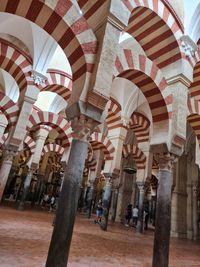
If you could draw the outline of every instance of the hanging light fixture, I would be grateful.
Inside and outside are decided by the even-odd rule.
[[[132,155],[129,155],[126,162],[125,161],[125,165],[123,169],[124,172],[129,174],[133,174],[137,172],[137,167]]]

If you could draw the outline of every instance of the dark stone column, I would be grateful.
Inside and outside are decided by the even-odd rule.
[[[138,207],[139,211],[138,216],[138,220],[137,224],[136,231],[140,233],[143,233],[143,223],[144,215],[143,217],[144,209],[144,182],[137,182],[138,191],[139,197]]]
[[[87,156],[88,148],[88,142],[90,137],[91,131],[93,125],[91,120],[87,121],[81,117],[80,119],[76,118],[72,121],[72,127],[74,131],[74,138],[71,145],[71,149],[68,162],[67,167],[65,171],[64,178],[60,195],[59,200],[54,227],[47,258],[46,267],[66,267],[67,265],[69,253],[73,230],[77,208],[79,191],[83,173],[85,162]]]
[[[90,182],[90,186],[88,190],[87,199],[87,218],[91,218],[92,208],[92,203],[94,200],[93,196],[94,194],[94,187],[92,182]]]
[[[29,192],[30,185],[33,175],[34,170],[33,169],[29,169],[24,182],[23,189],[22,197],[21,198],[18,206],[17,209],[23,211],[25,208],[25,204],[26,198]]]
[[[0,202],[4,199],[2,199],[4,191],[11,168],[12,167],[13,159],[16,154],[17,153],[13,150],[8,149],[4,149],[2,155],[2,161],[0,169]]]
[[[117,209],[118,198],[119,192],[119,188],[115,188],[114,190],[113,188],[112,195],[112,210],[111,221],[114,222],[115,222]]]
[[[156,202],[157,196],[152,196],[152,225],[155,226],[156,211]]]
[[[168,267],[169,255],[170,232],[171,228],[171,207],[172,183],[173,179],[172,166],[175,158],[172,154],[168,153],[156,154],[159,165],[158,181],[159,181],[157,196],[156,222],[155,229],[154,241],[153,256],[153,262],[152,267]]]
[[[106,178],[106,181],[104,189],[103,202],[103,212],[102,221],[100,225],[101,229],[105,231],[107,231],[108,219],[110,206],[111,200],[112,189],[111,178]]]

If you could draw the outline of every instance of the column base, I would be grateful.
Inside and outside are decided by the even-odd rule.
[[[187,233],[183,233],[171,231],[171,237],[173,237],[187,239]]]
[[[25,209],[25,203],[22,202],[21,201],[17,207],[17,210],[22,211],[26,210]]]

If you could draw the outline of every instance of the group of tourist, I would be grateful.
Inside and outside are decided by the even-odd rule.
[[[44,194],[42,199],[41,202],[41,206],[45,207],[49,207],[49,212],[53,212],[52,211],[56,210],[58,196],[57,198],[56,195],[52,194],[53,195],[50,195],[46,193],[47,194]]]

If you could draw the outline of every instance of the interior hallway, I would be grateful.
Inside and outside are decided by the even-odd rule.
[[[89,267],[117,267],[121,266],[128,267],[151,267],[151,261],[153,238],[153,233],[149,231],[143,235],[135,234],[133,228],[130,229],[123,226],[115,225],[109,226],[108,232],[101,231],[98,226],[94,224],[92,220],[85,219],[82,215],[78,215],[76,221],[68,266],[73,267]],[[4,207],[0,207],[0,267],[44,267],[51,235],[52,231],[52,221],[53,215],[45,211],[29,211],[19,212],[12,208]],[[170,253],[170,267],[200,267],[200,243],[186,240],[182,240],[172,239]]]

